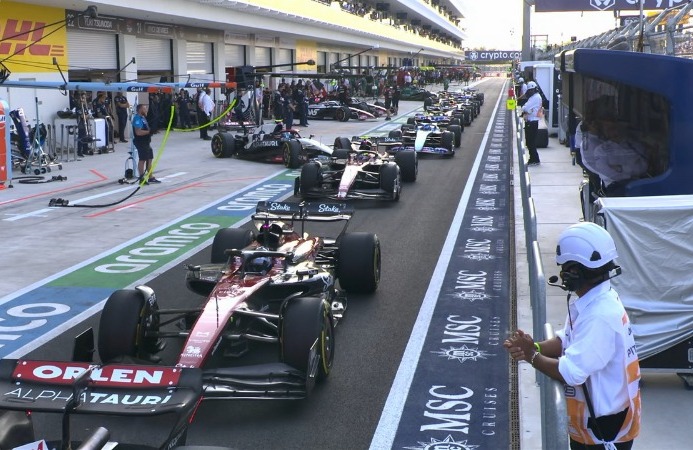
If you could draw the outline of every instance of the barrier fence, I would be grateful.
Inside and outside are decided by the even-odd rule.
[[[529,271],[530,301],[533,325],[532,335],[549,339],[555,337],[552,326],[546,322],[546,282],[538,239],[537,218],[534,200],[531,195],[531,182],[525,158],[526,150],[524,135],[523,118],[515,114],[516,124],[517,154],[522,202],[523,219]],[[569,443],[567,424],[567,415],[562,383],[548,377],[536,371],[536,379],[540,392],[540,401],[542,424],[542,449],[569,449]]]

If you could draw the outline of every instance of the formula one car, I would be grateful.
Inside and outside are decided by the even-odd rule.
[[[62,449],[78,448],[83,450],[112,449],[139,449],[174,448],[185,444],[187,431],[202,395],[201,370],[192,368],[163,367],[125,364],[96,365],[86,362],[37,361],[2,359],[0,363],[0,448]],[[161,445],[147,445],[144,439],[136,445],[123,445],[120,437],[112,436],[120,442],[111,442],[111,433],[104,427],[94,427],[95,431],[79,435],[71,430],[70,424],[77,415],[88,421],[88,415],[109,416],[123,416],[147,423],[147,418],[161,416],[173,422],[171,430]],[[45,440],[36,437],[33,417],[43,413],[63,414],[62,436],[52,436]],[[88,427],[76,427],[77,431]]]
[[[454,135],[454,146],[458,148],[461,144],[461,135],[464,130],[460,116],[447,113],[441,113],[437,114],[433,113],[416,113],[414,116],[407,119],[407,124],[412,125],[417,125],[434,124],[442,131],[451,131]],[[396,132],[394,134],[398,136]]]
[[[408,124],[402,125],[401,130],[390,130],[388,137],[393,140],[400,140],[399,145],[390,144],[388,148],[388,152],[397,154],[399,152],[413,150],[418,153],[437,154],[449,157],[454,157],[455,153],[455,135],[453,131],[443,130],[436,125],[431,123],[422,123],[415,125]]]
[[[308,104],[308,116],[310,119],[331,120],[335,120],[343,122],[347,121],[352,117],[352,113],[349,107],[341,104],[337,101],[324,101],[317,103]]]
[[[331,156],[332,148],[310,138],[303,138],[296,129],[284,130],[281,124],[277,124],[272,133],[266,133],[263,128],[249,129],[239,134],[234,134],[230,132],[221,131],[214,135],[211,141],[212,154],[218,158],[236,157],[240,159],[274,163],[282,163],[288,168],[297,168],[307,161],[320,156]]]
[[[333,157],[329,160],[311,160],[302,167],[301,175],[295,181],[294,194],[303,198],[325,197],[335,199],[382,199],[399,201],[402,181],[411,182],[416,180],[418,172],[418,161],[416,152],[399,151],[394,156],[382,151],[377,138],[356,137],[352,140],[344,137],[335,138]]]
[[[201,369],[205,399],[299,399],[308,396],[316,382],[326,378],[331,373],[334,354],[334,329],[347,308],[346,293],[368,294],[376,291],[380,278],[380,245],[377,235],[370,233],[347,233],[346,229],[354,211],[344,204],[327,203],[259,202],[252,218],[259,231],[229,227],[218,231],[212,244],[210,264],[187,266],[186,284],[191,291],[206,298],[200,307],[168,310],[160,308],[154,291],[146,286],[116,291],[107,299],[101,318],[98,339],[98,350],[102,361],[113,361],[124,357],[155,361],[161,353],[165,338],[184,339],[183,344],[174,366]],[[305,228],[307,224],[324,227],[327,222],[342,227],[335,237],[310,236]],[[164,326],[177,324],[178,328],[170,330]]]

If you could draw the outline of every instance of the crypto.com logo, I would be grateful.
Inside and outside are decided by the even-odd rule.
[[[615,0],[590,0],[590,4],[595,8],[601,10],[605,10],[609,8],[612,8],[615,4]]]

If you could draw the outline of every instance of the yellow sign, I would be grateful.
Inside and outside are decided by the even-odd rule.
[[[61,68],[66,68],[68,60],[67,55],[67,33],[65,25],[65,10],[27,4],[21,4],[3,1],[0,16],[0,61],[14,73],[41,72],[53,72],[57,69],[53,63],[54,57]]]
[[[509,110],[515,110],[516,108],[516,100],[512,98],[506,100],[506,108]]]
[[[315,41],[296,40],[296,62],[305,62],[311,60],[316,61],[317,65],[317,45]],[[309,72],[315,72],[317,68],[316,66],[311,66],[306,64],[296,65],[296,71]]]

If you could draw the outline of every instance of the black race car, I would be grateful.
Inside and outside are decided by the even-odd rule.
[[[262,127],[248,130],[237,133],[221,131],[214,135],[211,142],[211,147],[213,155],[218,158],[236,157],[240,159],[274,163],[282,163],[288,168],[298,168],[307,161],[315,158],[331,156],[332,148],[310,138],[302,138],[297,130],[284,130],[279,123],[272,133],[265,133]]]
[[[310,119],[333,120],[344,122],[348,121],[351,117],[352,113],[349,107],[341,104],[337,101],[323,101],[318,103],[312,103],[308,105],[308,116]]]

